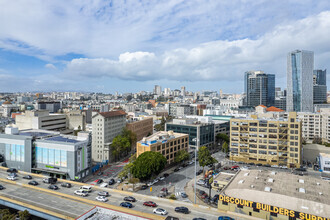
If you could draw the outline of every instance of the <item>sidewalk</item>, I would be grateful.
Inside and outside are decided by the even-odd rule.
[[[194,189],[194,179],[193,179],[189,181],[185,187],[185,191],[188,196],[189,199],[193,204],[195,200]],[[201,205],[209,206],[205,203],[200,199],[199,199],[197,195],[196,194],[196,204]]]

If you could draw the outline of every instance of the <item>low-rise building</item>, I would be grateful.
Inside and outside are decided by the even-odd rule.
[[[167,158],[167,162],[169,164],[173,163],[177,152],[181,150],[189,151],[188,150],[188,141],[189,135],[180,133],[175,133],[172,131],[164,132],[166,131],[160,131],[148,137],[143,138],[141,141],[137,142],[137,157],[143,153],[147,151],[159,152],[160,153]]]
[[[247,215],[263,219],[273,219],[290,220],[301,219],[310,220],[314,219],[321,220],[328,220],[330,215],[330,186],[328,182],[317,177],[295,175],[288,172],[283,172],[263,170],[247,170],[245,171],[240,171],[219,195],[218,208],[223,211],[229,211]]]
[[[50,114],[48,110],[30,110],[32,111],[27,111],[23,114],[19,115],[16,116],[16,125],[18,126],[19,130],[32,129],[40,129],[56,131],[66,130],[67,128],[67,120],[66,115],[62,114]]]
[[[302,160],[302,141],[301,122],[296,119],[298,115],[294,112],[290,112],[287,120],[283,119],[277,119],[279,120],[262,118],[260,119],[256,116],[250,116],[253,118],[234,118],[230,120],[231,125],[230,130],[230,159],[236,161],[240,161],[248,163],[279,165],[291,167],[300,167]]]
[[[88,175],[91,167],[91,138],[89,134],[85,132],[78,133],[78,136],[70,136],[62,135],[58,132],[43,130],[25,130],[19,131],[17,127],[6,127],[6,134],[0,134],[0,152],[3,156],[5,164],[9,167],[16,168],[23,171],[37,173],[41,173],[60,178],[75,180],[81,179]]]
[[[330,154],[322,153],[320,153],[318,159],[319,163],[319,167],[322,172],[325,172],[330,173]]]

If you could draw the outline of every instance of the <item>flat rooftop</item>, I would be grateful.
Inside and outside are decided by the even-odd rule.
[[[258,170],[245,170],[239,172],[222,194],[233,197],[285,208],[301,212],[312,214],[319,216],[330,217],[330,182],[322,179],[318,177],[293,175],[289,172],[285,172]]]
[[[180,137],[189,136],[186,134],[180,133],[176,133],[169,131],[160,131],[156,133],[155,133],[148,137],[143,138],[139,143],[146,145],[154,144],[158,142],[166,142],[168,140]]]
[[[18,134],[19,135],[26,136],[30,136],[36,138],[43,138],[49,136],[59,135],[61,133],[59,132],[50,131],[44,130],[32,129],[28,129],[26,130],[20,130]]]
[[[62,136],[53,136],[55,137],[46,138],[43,140],[52,141],[62,142],[69,143],[76,143],[80,142],[79,140],[75,139]]]

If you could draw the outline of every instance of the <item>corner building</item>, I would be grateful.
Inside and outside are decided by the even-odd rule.
[[[289,115],[288,120],[281,119],[277,120],[271,119],[259,119],[253,115],[252,118],[242,119],[237,118],[229,120],[231,124],[230,133],[230,160],[239,161],[258,164],[258,163],[265,164],[292,167],[300,167],[302,156],[302,141],[301,122],[297,120],[297,114],[294,112],[290,112]]]

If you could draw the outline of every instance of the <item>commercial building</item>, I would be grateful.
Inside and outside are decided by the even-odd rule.
[[[162,93],[162,91],[161,86],[157,85],[155,85],[154,92],[154,94],[159,95],[163,94]]]
[[[142,138],[147,136],[153,133],[153,118],[151,117],[134,117],[127,120],[126,128],[136,134],[137,140],[138,141],[142,140]]]
[[[68,129],[77,130],[81,130],[85,131],[86,129],[86,113],[81,111],[82,110],[77,110],[75,111],[71,111],[66,114],[67,118],[67,123]]]
[[[329,220],[330,212],[330,184],[325,180],[316,177],[295,175],[288,172],[282,172],[262,170],[249,170],[245,171],[240,171],[226,187],[219,196],[218,208],[223,211],[229,211],[244,214],[262,219],[287,220],[294,220],[299,219],[310,220],[314,219],[319,220]]]
[[[249,72],[245,72],[244,82],[244,86],[246,97],[246,106],[250,107],[254,107],[259,105],[272,106],[274,105],[275,99],[275,75],[273,74],[266,74],[262,71],[247,71]]]
[[[235,118],[230,120],[231,125],[230,128],[230,160],[239,161],[258,164],[258,163],[292,167],[300,167],[302,159],[302,141],[301,122],[297,120],[297,114],[294,112],[290,112],[287,120],[283,119],[258,119],[257,116],[252,115],[251,118]]]
[[[181,150],[188,151],[188,140],[189,136],[186,134],[179,133],[175,133],[172,131],[164,132],[166,131],[160,131],[148,137],[143,138],[141,141],[137,142],[137,157],[143,153],[147,151],[159,152],[160,153],[167,158],[167,162],[169,164],[173,163],[177,152]]]
[[[287,106],[286,110],[289,112],[293,111],[298,112],[313,112],[313,80],[314,58],[314,53],[310,51],[296,50],[289,53],[287,57]]]
[[[7,101],[3,102],[0,108],[0,114],[4,117],[11,117],[11,113],[14,112],[18,111],[19,109],[19,108],[16,104],[12,104],[10,101]]]
[[[320,153],[318,158],[319,166],[319,167],[322,172],[325,172],[330,173],[330,154],[322,153]]]
[[[126,113],[120,109],[119,111],[115,111],[95,113],[92,117],[92,157],[93,161],[98,162],[106,161],[111,159],[111,144],[113,139],[122,132],[123,128],[125,128],[126,124]]]
[[[18,131],[18,127],[6,127],[6,134],[0,134],[0,154],[3,155],[4,161],[6,165],[23,171],[46,174],[55,177],[76,180],[81,179],[88,175],[91,165],[91,138],[89,134],[84,132],[78,133],[78,136],[66,136],[62,135],[58,132],[43,130],[26,130]]]
[[[19,130],[32,129],[42,129],[46,130],[59,131],[66,130],[67,128],[67,119],[65,114],[50,114],[48,110],[30,110],[32,111],[27,111],[23,114],[19,115],[16,116],[16,124],[19,129]]]
[[[314,70],[313,81],[313,103],[316,104],[322,104],[327,102],[327,95],[326,76],[326,70]]]
[[[57,113],[61,108],[61,102],[57,101],[38,101],[35,108],[38,110],[47,110],[51,113]]]
[[[202,123],[197,120],[198,119],[190,118],[181,118],[179,119],[173,119],[173,121],[165,124],[165,130],[168,131],[173,131],[179,133],[188,134],[189,136],[189,144],[191,148],[197,148],[197,149],[202,146],[212,147],[214,143],[215,140],[214,135],[214,124],[212,123]]]

